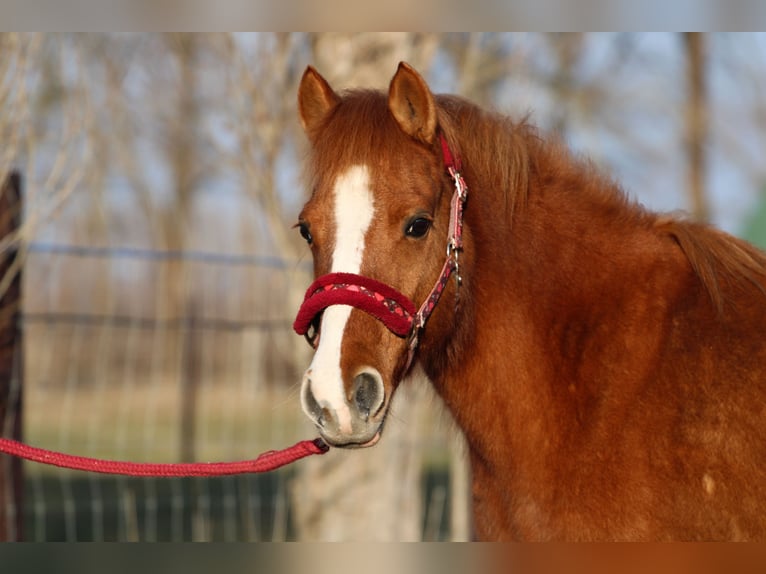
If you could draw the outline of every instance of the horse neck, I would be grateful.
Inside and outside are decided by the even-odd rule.
[[[465,156],[465,172],[470,194],[466,212],[466,251],[461,264],[464,283],[459,312],[441,314],[439,329],[450,334],[441,347],[433,346],[430,360],[425,357],[426,370],[467,437],[472,449],[485,459],[506,449],[541,448],[549,437],[566,432],[560,427],[565,419],[556,400],[559,385],[567,385],[556,376],[563,360],[550,335],[563,310],[577,309],[584,294],[577,289],[602,262],[589,261],[605,252],[600,230],[616,224],[609,221],[615,212],[629,211],[613,185],[556,149],[536,144],[528,153],[528,177],[501,184],[502,173],[478,172],[471,165],[489,165]],[[528,188],[523,190],[512,188],[520,182]],[[487,429],[494,429],[503,436],[494,436]],[[514,458],[505,452],[501,458]]]

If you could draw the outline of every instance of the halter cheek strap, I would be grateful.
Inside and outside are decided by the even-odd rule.
[[[407,370],[412,361],[420,333],[439,300],[452,274],[456,273],[459,287],[460,283],[458,256],[463,247],[462,231],[463,227],[463,209],[467,196],[468,188],[460,172],[460,161],[451,152],[445,137],[440,132],[440,139],[445,166],[455,185],[455,189],[451,201],[448,242],[446,259],[439,276],[427,298],[416,312],[416,306],[410,299],[392,287],[371,278],[349,273],[332,273],[321,276],[309,287],[293,325],[294,330],[300,335],[304,335],[312,346],[316,346],[319,319],[323,310],[332,305],[349,305],[365,311],[379,320],[393,333],[401,337],[409,336]]]

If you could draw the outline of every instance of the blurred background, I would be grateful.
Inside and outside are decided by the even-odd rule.
[[[766,35],[754,34],[282,33],[234,34],[0,34],[0,409],[1,434],[39,446],[87,456],[158,462],[244,459],[315,435],[299,408],[299,382],[311,349],[290,327],[310,278],[310,253],[292,226],[306,197],[301,170],[306,144],[295,110],[297,84],[306,65],[312,64],[336,87],[386,87],[400,60],[410,61],[427,79],[435,92],[453,92],[561,135],[573,149],[613,173],[629,194],[654,210],[683,210],[766,247],[766,97]],[[469,481],[460,435],[425,380],[399,391],[384,440],[372,450],[331,452],[271,474],[210,479],[132,479],[72,472],[0,458],[0,539],[40,541],[463,540],[471,539]]]

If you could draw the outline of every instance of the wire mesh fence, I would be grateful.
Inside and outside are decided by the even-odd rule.
[[[304,344],[292,331],[287,306],[277,303],[292,284],[308,285],[308,270],[304,265],[270,257],[192,252],[176,252],[35,243],[27,246],[24,280],[27,295],[19,323],[24,334],[23,439],[32,445],[93,457],[152,462],[233,460],[253,458],[259,453],[315,435],[298,407],[299,357]],[[135,479],[75,472],[24,463],[23,504],[10,513],[21,513],[24,541],[98,541],[121,540],[162,541],[211,540],[220,541],[291,540],[298,536],[289,496],[295,467],[264,475],[184,479]],[[423,518],[423,539],[449,539],[448,438],[441,425],[425,425],[437,430],[422,438],[434,454],[421,473],[426,512]],[[14,378],[21,392],[22,377]]]

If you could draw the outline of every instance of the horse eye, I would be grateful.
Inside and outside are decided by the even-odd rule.
[[[407,227],[405,233],[408,237],[417,238],[421,238],[427,233],[431,226],[431,222],[428,218],[418,217],[411,221]]]
[[[298,224],[300,234],[307,243],[311,245],[313,241],[313,238],[306,223],[302,222]]]

